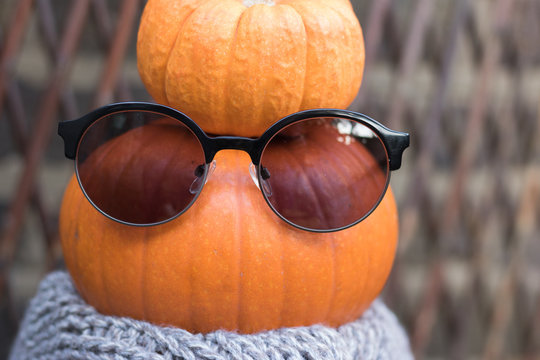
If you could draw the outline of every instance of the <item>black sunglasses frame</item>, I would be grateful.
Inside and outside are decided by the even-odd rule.
[[[319,109],[305,110],[286,116],[272,125],[258,138],[253,138],[233,136],[209,136],[189,117],[176,109],[155,103],[139,102],[121,102],[107,105],[94,110],[78,119],[59,122],[58,133],[63,139],[66,158],[75,160],[79,144],[85,132],[93,123],[106,116],[121,112],[132,112],[141,111],[154,113],[167,116],[178,120],[190,129],[198,139],[203,149],[207,169],[219,150],[232,149],[247,152],[256,168],[259,185],[261,182],[260,160],[265,147],[275,134],[290,124],[309,119],[322,117],[327,118],[337,117],[358,122],[372,130],[382,141],[387,153],[390,171],[400,169],[403,151],[409,146],[409,134],[392,130],[363,114],[347,110],[337,109]],[[270,203],[262,190],[263,197],[270,207],[280,218],[296,228],[312,232],[332,232],[342,230],[357,224],[370,215],[379,204],[388,186],[390,176],[389,172],[384,191],[377,203],[371,211],[353,223],[336,229],[311,229],[293,223],[278,213]],[[76,170],[80,186],[87,198],[98,211],[112,220],[128,225],[137,226],[147,226],[158,225],[170,221],[184,213],[195,201],[202,189],[187,207],[175,216],[159,222],[148,224],[139,224],[126,222],[115,218],[107,214],[94,204],[84,190]]]

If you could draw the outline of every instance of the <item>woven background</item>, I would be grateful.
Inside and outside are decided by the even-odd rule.
[[[411,148],[405,152],[404,166],[391,180],[400,210],[400,244],[396,262],[383,296],[405,325],[418,359],[537,359],[540,352],[540,0],[352,0],[364,30],[367,58],[364,82],[352,109],[368,114],[395,129],[411,132]],[[59,202],[64,188],[72,172],[72,162],[64,160],[61,140],[55,133],[57,121],[76,117],[94,108],[113,101],[150,100],[137,74],[135,52],[136,31],[144,1],[68,0],[2,0],[0,8],[0,359],[6,354],[24,308],[44,273],[62,266],[57,230]]]

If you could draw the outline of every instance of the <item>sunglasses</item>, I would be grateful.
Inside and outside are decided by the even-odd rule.
[[[66,158],[74,159],[77,179],[85,196],[98,211],[112,220],[129,225],[146,226],[162,224],[181,215],[194,203],[215,166],[214,156],[222,149],[234,149],[246,151],[251,159],[250,174],[271,209],[282,219],[294,227],[313,232],[329,232],[345,229],[363,220],[378,206],[388,187],[391,171],[400,168],[403,150],[409,146],[409,134],[391,130],[365,115],[347,110],[329,109],[306,110],[285,117],[271,126],[258,138],[208,135],[188,116],[170,107],[152,103],[129,102],[106,105],[78,119],[59,123],[58,132],[64,141]]]

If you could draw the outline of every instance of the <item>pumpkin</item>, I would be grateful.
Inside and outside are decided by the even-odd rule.
[[[217,166],[195,203],[182,216],[158,226],[140,227],[128,226],[106,218],[86,200],[74,176],[66,189],[60,213],[60,233],[66,265],[82,297],[102,313],[130,317],[183,328],[194,333],[225,329],[246,333],[282,327],[308,325],[318,323],[337,326],[357,318],[381,291],[393,263],[397,238],[397,213],[394,199],[390,189],[374,212],[362,222],[346,230],[323,234],[307,232],[291,227],[272,212],[249,176],[250,157],[242,152],[227,149],[216,154]],[[117,187],[119,178],[101,176],[100,168],[126,161],[123,172],[138,174],[127,179],[146,176],[146,181],[134,183],[132,190],[147,183],[158,184],[166,183],[165,176],[175,179],[177,167],[171,166],[166,175],[161,171],[155,171],[158,160],[173,156],[169,146],[174,146],[170,127],[157,123],[146,134],[161,145],[152,149],[133,149],[133,157],[122,160],[113,151],[109,157],[103,157],[98,149],[93,155],[97,160],[89,160],[102,187]],[[127,145],[135,131],[130,131],[103,145],[104,149]],[[334,151],[334,160],[340,160],[340,151]],[[145,168],[146,174],[140,174],[140,167]],[[136,160],[137,166],[128,165]]]
[[[225,135],[258,136],[275,121],[291,113],[310,108],[346,108],[351,104],[361,84],[364,65],[364,44],[361,28],[349,0],[150,0],[145,7],[139,27],[137,46],[138,69],[142,80],[151,96],[159,103],[174,107],[190,116],[208,133]]]

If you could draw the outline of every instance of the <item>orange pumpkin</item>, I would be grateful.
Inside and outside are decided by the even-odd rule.
[[[82,297],[102,313],[127,316],[156,323],[177,326],[193,332],[207,332],[218,329],[236,330],[242,333],[251,333],[265,329],[321,323],[337,326],[357,318],[381,291],[392,266],[397,240],[397,213],[392,191],[388,191],[378,208],[364,221],[344,231],[320,234],[295,229],[281,220],[271,211],[249,176],[249,155],[237,151],[227,150],[216,154],[217,167],[194,205],[183,215],[165,224],[151,227],[132,227],[115,222],[103,216],[87,201],[74,177],[66,188],[60,215],[60,232],[66,264]],[[169,128],[156,124],[148,136],[159,138],[160,147],[151,151],[133,151],[139,166],[148,166],[152,184],[162,184],[165,180],[160,172],[153,170],[157,159],[166,159],[172,152],[168,150],[174,139]],[[99,177],[103,173],[96,168],[96,177],[101,178],[100,186],[115,186],[115,179]],[[132,131],[113,140],[118,146],[125,145]],[[98,153],[95,165],[115,161],[114,157],[103,160]],[[166,176],[175,179],[174,165]],[[127,173],[139,171],[128,166],[124,169]],[[334,160],[339,160],[339,152],[333,151]]]
[[[146,5],[139,28],[137,48],[139,74],[147,89],[157,102],[177,108],[192,118],[207,132],[222,135],[258,136],[270,125],[287,114],[310,108],[345,108],[351,104],[361,84],[364,65],[364,44],[361,28],[349,0],[151,0]]]

